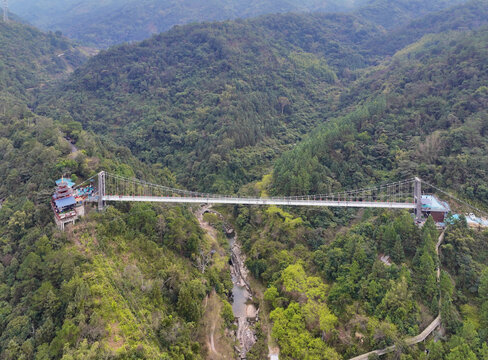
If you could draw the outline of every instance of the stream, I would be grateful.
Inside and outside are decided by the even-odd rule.
[[[210,209],[210,206],[202,206],[197,217],[202,225],[203,215],[207,212],[215,214],[224,221],[224,230],[228,237],[230,248],[230,269],[233,286],[232,293],[232,306],[237,325],[236,338],[239,344],[237,348],[238,359],[242,360],[246,359],[246,355],[256,341],[255,331],[253,325],[257,319],[259,311],[257,310],[252,301],[252,291],[248,281],[248,270],[245,265],[245,257],[238,242],[237,235],[231,225],[226,222],[221,214],[215,211]],[[208,230],[208,223],[204,223],[204,228]]]
[[[257,310],[252,302],[252,292],[249,284],[247,280],[248,276],[248,271],[244,264],[245,258],[241,250],[240,245],[237,241],[237,234],[232,230],[233,235],[229,240],[231,255],[230,263],[231,267],[231,276],[233,284],[232,295],[232,302],[233,312],[238,322],[237,337],[240,345],[239,354],[240,359],[246,359],[246,354],[254,344],[256,340],[255,332],[252,324],[256,321],[258,314]]]

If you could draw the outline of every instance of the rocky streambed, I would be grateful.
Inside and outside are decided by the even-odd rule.
[[[210,212],[218,216],[224,223],[224,232],[226,233],[230,247],[230,269],[233,285],[231,302],[237,326],[235,336],[239,344],[236,349],[239,359],[245,359],[248,352],[255,343],[256,339],[255,331],[253,326],[257,319],[259,311],[256,308],[253,302],[252,290],[248,281],[248,270],[245,265],[245,256],[238,241],[237,234],[231,225],[226,222],[221,214],[213,210],[208,206],[203,206],[198,215],[199,220],[202,224],[204,213]],[[208,223],[205,223],[205,227],[208,231]]]
[[[248,271],[244,264],[245,258],[237,241],[237,236],[234,234],[230,240],[231,262],[231,275],[233,284],[232,295],[232,305],[235,318],[236,317],[238,325],[236,337],[240,344],[239,351],[240,359],[245,359],[247,353],[256,342],[256,338],[253,323],[257,320],[258,312],[252,301],[252,292],[248,280]]]

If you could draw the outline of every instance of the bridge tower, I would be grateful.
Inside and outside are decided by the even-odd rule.
[[[422,199],[421,180],[417,177],[415,177],[414,184],[414,194],[415,210],[416,220],[420,221],[422,217]]]
[[[3,3],[3,21],[6,22],[8,21],[8,0],[4,0],[2,1]]]
[[[98,209],[99,211],[103,211],[105,207],[105,202],[103,199],[105,195],[106,186],[106,173],[102,170],[98,175]]]

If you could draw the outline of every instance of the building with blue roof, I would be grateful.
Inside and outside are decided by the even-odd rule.
[[[74,197],[72,196],[64,198],[61,199],[55,200],[54,199],[55,204],[58,209],[62,209],[67,208],[76,204],[76,201]]]
[[[77,202],[75,198],[73,189],[74,183],[71,179],[62,178],[56,181],[56,190],[52,197],[51,205],[55,216],[55,221],[60,229],[64,229],[65,224],[72,223],[74,224],[75,221],[78,217],[78,213],[76,207]]]
[[[75,184],[70,178],[63,178],[56,180],[56,186],[58,186],[62,183],[65,183],[68,187],[72,188]]]
[[[447,215],[451,210],[449,204],[446,202],[439,200],[436,196],[432,195],[422,195],[422,212],[427,216],[432,216],[435,222],[440,223],[444,222],[444,220]]]

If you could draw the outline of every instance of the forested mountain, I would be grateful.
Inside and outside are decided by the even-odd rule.
[[[260,308],[255,328],[256,342],[246,357],[250,360],[264,359],[278,346],[280,359],[340,360],[396,344],[396,350],[384,359],[425,360],[488,360],[488,232],[469,228],[463,216],[448,225],[443,242],[431,217],[420,229],[408,212],[387,210],[295,209],[241,206],[217,208],[222,218],[195,207],[125,203],[108,207],[104,213],[91,212],[64,233],[55,229],[48,203],[54,179],[66,174],[81,182],[101,170],[165,185],[258,196],[317,193],[363,186],[417,175],[483,208],[487,209],[488,53],[487,2],[477,0],[402,26],[413,13],[392,6],[390,17],[398,19],[398,28],[390,30],[387,22],[377,26],[356,14],[301,14],[269,15],[254,19],[181,26],[137,44],[116,46],[88,60],[66,78],[62,78],[84,60],[77,47],[58,34],[44,34],[24,25],[0,23],[0,37],[4,45],[0,54],[0,93],[5,110],[0,107],[0,359],[207,359],[232,352],[236,324],[232,308],[229,244],[226,230],[233,226],[246,257],[254,304]],[[404,339],[418,334],[440,313],[443,331],[412,347]],[[373,12],[386,20],[389,13]],[[65,138],[75,141],[74,149]]]
[[[488,123],[488,115],[486,111],[488,71],[487,54],[488,31],[485,27],[474,32],[454,33],[427,36],[398,53],[388,62],[370,70],[349,89],[341,94],[342,106],[349,109],[347,115],[331,121],[289,153],[284,155],[276,165],[274,175],[277,191],[295,194],[325,192],[334,188],[337,182],[352,187],[415,174],[445,187],[453,188],[474,200],[488,201],[487,175],[485,170],[488,165],[486,134]]]
[[[194,0],[177,1],[163,0],[86,1],[72,0],[68,1],[46,0],[39,1],[27,0],[18,0],[12,4],[12,9],[33,24],[49,30],[60,30],[70,37],[92,46],[105,47],[124,42],[146,39],[153,34],[167,30],[175,25],[201,21],[222,20],[251,17],[266,14],[292,12],[341,12],[364,8],[356,12],[366,19],[389,28],[396,27],[428,13],[446,8],[464,0],[437,0],[428,2],[400,0],[391,1],[377,0],[353,0],[343,1],[333,0],[329,1],[313,0],[300,1],[292,0],[247,1],[239,0],[214,0],[210,1]]]
[[[259,177],[263,167],[269,166],[272,159],[323,119],[323,114],[329,112],[342,85],[338,79],[347,77],[351,70],[365,66],[373,60],[362,55],[364,43],[380,32],[378,28],[351,15],[277,15],[264,17],[256,20],[193,25],[177,28],[139,44],[119,46],[109,50],[92,59],[46,99],[41,100],[37,111],[59,118],[71,118],[102,135],[112,136],[146,161],[169,167],[177,174],[179,180],[189,186],[216,191],[235,191],[238,186]]]
[[[206,279],[192,264],[192,256],[208,243],[189,210],[182,208],[156,208],[144,205],[122,210],[113,209],[103,215],[93,214],[84,220],[82,227],[63,234],[55,228],[49,203],[55,180],[64,175],[84,179],[103,169],[128,176],[149,177],[154,181],[174,186],[174,178],[169,171],[143,164],[133,157],[127,149],[105,141],[101,143],[93,133],[87,133],[76,123],[62,120],[58,122],[32,112],[28,107],[40,86],[61,76],[85,60],[70,42],[56,34],[44,34],[28,26],[0,22],[1,53],[0,112],[0,359],[6,359],[153,359],[200,358],[201,345],[198,341],[196,322],[203,312],[202,299],[208,289],[202,284],[219,285],[222,293],[228,291],[228,271],[208,270]],[[67,136],[76,141],[77,149],[73,149],[65,138]]]
[[[470,230],[462,220],[448,227],[440,257],[440,281],[436,282],[436,241],[440,235],[430,218],[419,232],[409,214],[367,210],[355,226],[340,227],[348,216],[347,212],[306,210],[293,214],[275,208],[251,210],[241,207],[236,219],[248,257],[247,264],[251,272],[267,286],[264,296],[273,323],[271,333],[279,345],[282,358],[340,358],[331,348],[346,359],[373,349],[395,344],[397,350],[386,359],[486,359],[488,355],[488,311],[486,294],[488,253],[485,245],[487,232]],[[252,193],[266,191],[291,194],[323,193],[361,187],[394,179],[405,179],[415,173],[430,182],[452,190],[467,199],[486,208],[488,201],[487,183],[488,153],[486,138],[488,115],[486,111],[488,66],[487,57],[488,30],[486,26],[474,32],[450,32],[439,35],[427,35],[378,66],[370,68],[342,93],[339,108],[345,109],[347,115],[331,119],[277,161],[272,175],[248,190]],[[410,335],[418,334],[437,314],[441,314],[443,327],[450,340],[439,342],[431,341],[408,348],[403,341]],[[394,264],[379,260],[387,253]]]
[[[348,111],[349,105],[343,101],[350,83],[359,75],[357,70],[383,61],[381,55],[393,55],[402,44],[414,42],[429,31],[456,30],[463,21],[469,26],[480,26],[488,20],[486,1],[476,1],[437,16],[426,16],[423,29],[412,32],[413,26],[407,26],[398,37],[402,39],[393,45],[389,42],[391,35],[353,15],[272,15],[253,20],[195,25],[177,28],[139,44],[120,46],[103,53],[78,70],[70,79],[40,102],[39,111],[57,118],[71,118],[102,135],[113,136],[143,160],[170,167],[185,186],[212,191],[235,191],[240,185],[258,178],[277,155],[299,140],[312,128],[328,118]]]
[[[487,24],[488,14],[488,2],[485,0],[474,0],[461,5],[438,12],[431,13],[420,19],[412,21],[402,26],[398,26],[384,35],[373,39],[368,43],[367,47],[377,55],[390,55],[410,44],[414,43],[426,34],[433,34],[456,30],[461,31],[476,29]]]
[[[149,0],[137,1],[133,0],[113,1],[109,0],[101,1],[85,1],[73,0],[69,1],[45,0],[41,1],[21,0],[12,4],[12,9],[35,25],[51,30],[60,30],[68,36],[88,44],[103,47],[129,41],[142,40],[152,35],[169,29],[175,25],[200,21],[223,20],[240,17],[250,17],[264,14],[294,11],[338,11],[351,9],[366,2],[366,0],[332,1],[309,0],[305,1],[285,0],[258,1],[228,0],[214,0],[210,1],[194,0],[175,1],[167,0]]]
[[[84,62],[87,57],[82,51],[62,36],[53,33],[45,34],[34,28],[12,21],[7,23],[0,22],[0,46],[2,50],[0,54],[0,90],[2,97],[21,98],[25,100],[29,97],[28,93],[37,90],[46,81],[67,74]]]
[[[390,30],[409,23],[416,18],[421,18],[429,13],[434,13],[447,8],[451,7],[456,4],[465,3],[465,0],[439,0],[426,2],[421,0],[397,0],[393,1],[389,0],[372,0],[356,11],[356,13],[374,23],[382,26]]]
[[[65,76],[86,60],[86,55],[65,38],[51,33],[45,34],[32,27],[11,21],[7,23],[0,22],[0,84],[0,114],[2,118],[2,125],[0,135],[0,199],[4,199],[10,193],[19,193],[29,188],[34,192],[46,186],[50,178],[48,169],[57,162],[56,157],[68,150],[61,140],[52,120],[35,116],[28,108],[28,104],[48,81]]]

